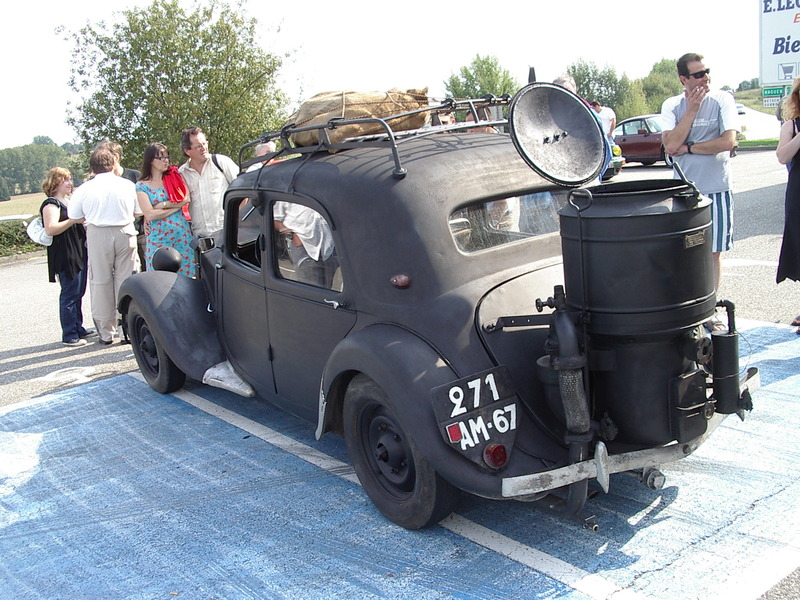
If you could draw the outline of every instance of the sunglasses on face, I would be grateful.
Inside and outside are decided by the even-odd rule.
[[[708,68],[697,72],[688,74],[687,77],[691,77],[699,80],[706,76],[710,74],[710,68]]]

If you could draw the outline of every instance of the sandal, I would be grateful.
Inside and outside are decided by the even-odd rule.
[[[795,319],[791,322],[791,326],[798,327],[800,327],[800,315],[794,318]]]

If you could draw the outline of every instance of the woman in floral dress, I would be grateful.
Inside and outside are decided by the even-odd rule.
[[[179,202],[171,201],[164,183],[164,176],[170,168],[170,159],[167,147],[160,143],[152,143],[146,148],[141,171],[142,175],[136,186],[138,201],[145,219],[147,233],[145,255],[147,270],[152,270],[152,256],[159,247],[168,246],[175,248],[183,257],[179,273],[191,277],[195,275],[195,266],[193,260],[193,252],[190,247],[191,227],[182,209],[190,200],[187,191],[185,199]]]

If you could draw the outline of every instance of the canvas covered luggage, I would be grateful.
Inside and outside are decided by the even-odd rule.
[[[299,127],[324,124],[335,118],[354,119],[372,117],[381,118],[421,108],[428,106],[427,88],[402,91],[395,88],[385,92],[330,91],[317,94],[302,104],[298,110],[286,123]],[[385,130],[378,124],[374,123],[345,124],[327,132],[330,142],[336,143],[350,137],[380,133]],[[422,127],[428,114],[424,112],[392,120],[388,123],[394,131],[410,130]],[[292,143],[297,146],[310,146],[320,142],[319,130],[309,130],[289,135]]]

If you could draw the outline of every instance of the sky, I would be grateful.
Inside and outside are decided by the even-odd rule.
[[[272,2],[250,0],[243,6],[246,13],[259,21],[259,43],[270,53],[290,53],[281,70],[279,85],[295,104],[322,91],[343,90],[371,91],[428,87],[430,96],[444,97],[444,81],[478,56],[493,56],[523,85],[527,80],[529,66],[534,66],[539,81],[551,81],[579,59],[614,68],[618,76],[625,74],[632,79],[646,76],[654,64],[664,58],[674,59],[689,51],[705,56],[705,65],[712,69],[712,86],[736,88],[740,82],[759,76],[759,0],[674,0],[663,2],[647,0],[617,0],[613,3],[582,0],[512,0],[486,4],[480,12],[456,3],[436,3],[414,0],[388,3],[358,0],[335,3],[313,0]],[[43,0],[18,5],[0,22],[0,82],[0,149],[32,143],[34,136],[48,136],[58,144],[77,141],[76,133],[65,124],[68,101],[78,100],[68,86],[71,44],[54,31],[60,25],[73,35],[88,21],[112,20],[123,9],[147,7],[153,0],[73,0],[69,3]],[[180,0],[188,8],[190,0]]]

